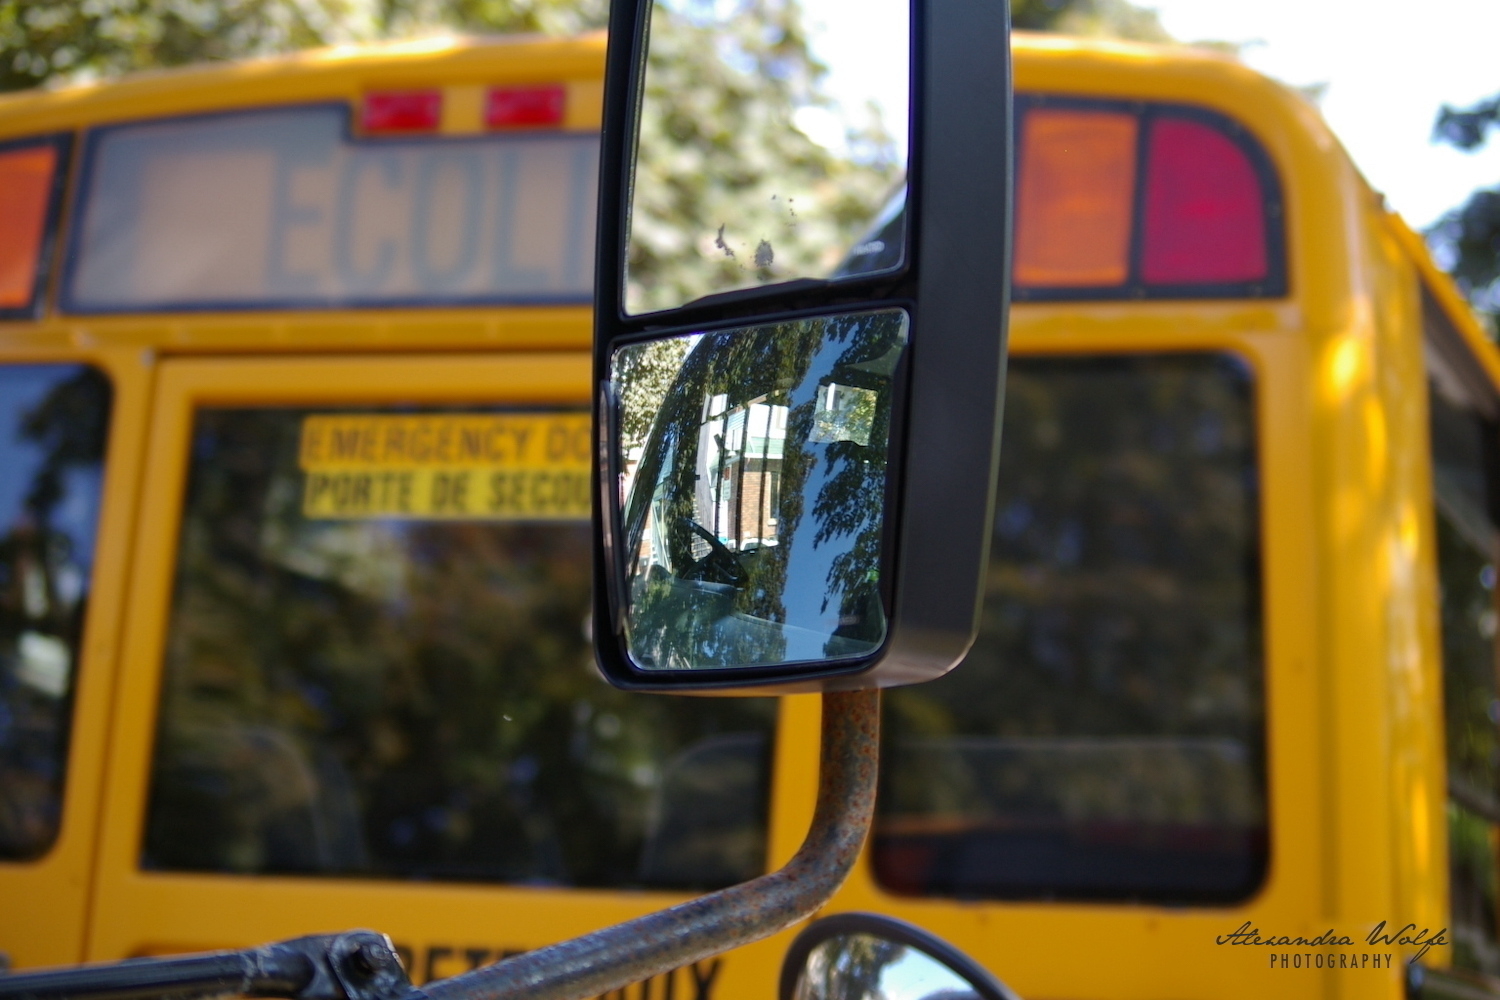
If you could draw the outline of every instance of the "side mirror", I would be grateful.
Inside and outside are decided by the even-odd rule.
[[[908,923],[876,914],[847,913],[816,920],[800,933],[789,949],[781,970],[779,1000],[1020,1000],[1007,986],[970,958],[927,931]]]
[[[880,0],[855,5],[793,0],[616,0],[611,12],[597,253],[595,352],[597,454],[595,636],[601,670],[618,687],[663,691],[774,692],[864,689],[931,679],[957,664],[974,638],[993,496],[1008,309],[1011,103],[1008,6],[998,0]]]

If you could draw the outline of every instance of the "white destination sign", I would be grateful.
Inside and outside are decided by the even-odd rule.
[[[235,113],[99,129],[92,137],[81,216],[64,291],[65,308],[82,312],[483,302],[586,302],[591,294],[598,142],[594,134],[560,133],[452,138],[351,140],[347,108],[318,106]]]

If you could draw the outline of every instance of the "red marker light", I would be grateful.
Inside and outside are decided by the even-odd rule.
[[[566,102],[566,91],[562,85],[492,88],[487,92],[485,110],[485,125],[490,128],[516,128],[554,126],[562,124]]]
[[[405,91],[380,91],[366,94],[363,105],[362,130],[368,133],[413,132],[436,131],[440,124],[442,108],[442,92],[436,89]]]
[[[1268,263],[1264,195],[1258,175],[1245,151],[1226,134],[1207,124],[1190,119],[1162,117],[1152,125],[1149,138],[1142,269],[1143,281],[1156,285],[1225,284],[1255,281],[1268,277]]]

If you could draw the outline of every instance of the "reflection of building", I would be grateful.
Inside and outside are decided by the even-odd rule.
[[[726,393],[708,398],[700,431],[696,471],[695,520],[734,550],[778,543],[778,510],[789,406],[768,401],[768,395],[730,408]],[[808,444],[824,446],[847,441],[864,447],[870,442],[877,393],[870,390],[831,382],[819,385]]]
[[[788,409],[787,405],[767,403],[767,396],[730,408],[723,393],[706,400],[705,417],[700,429],[696,474],[695,511],[699,522],[732,549],[741,550],[753,546],[777,543],[779,494]]]

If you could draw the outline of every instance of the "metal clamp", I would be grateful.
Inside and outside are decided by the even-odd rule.
[[[0,1000],[120,1000],[164,996],[186,999],[226,994],[299,1000],[399,1000],[412,986],[388,936],[373,931],[357,930],[336,934],[308,936],[250,949],[184,956],[179,958],[146,958],[44,971],[0,975]]]

